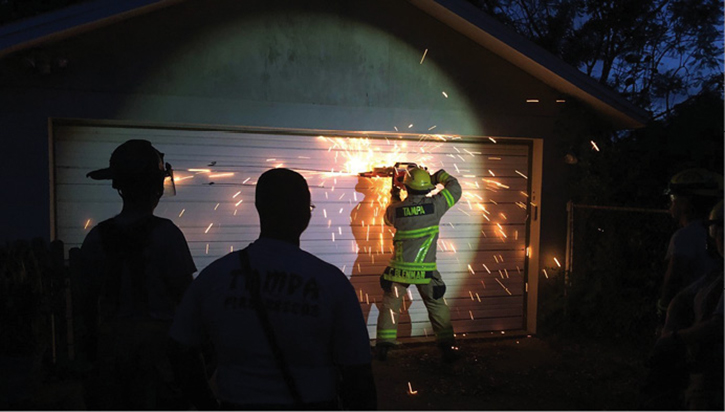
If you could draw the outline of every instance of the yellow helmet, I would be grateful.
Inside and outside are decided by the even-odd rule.
[[[689,196],[695,195],[709,197],[720,197],[723,193],[723,179],[722,175],[699,168],[685,170],[673,176],[666,189],[665,194]]]
[[[431,177],[426,170],[418,167],[412,167],[407,170],[403,183],[406,187],[413,190],[422,192],[431,190],[435,188],[435,185],[432,184]]]

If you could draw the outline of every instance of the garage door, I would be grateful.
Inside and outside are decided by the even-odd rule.
[[[462,199],[442,220],[438,248],[438,266],[449,289],[445,297],[451,309],[456,333],[525,331],[529,261],[526,253],[531,244],[531,207],[532,140],[469,138],[433,135],[404,135],[319,134],[310,132],[232,130],[126,126],[56,122],[53,128],[54,222],[55,237],[64,241],[67,248],[79,246],[93,225],[120,212],[121,200],[109,183],[85,178],[86,172],[107,166],[111,151],[128,139],[149,139],[175,168],[177,196],[162,199],[155,214],[173,220],[185,234],[199,270],[217,258],[247,245],[258,237],[259,226],[254,204],[254,186],[262,171],[281,166],[301,172],[309,183],[315,208],[309,227],[300,240],[302,248],[339,267],[353,283],[373,337],[382,294],[378,279],[391,255],[393,231],[382,223],[382,214],[389,199],[390,179],[361,177],[358,173],[399,161],[413,162],[427,166],[432,171],[442,168],[459,178],[464,190]],[[399,321],[399,336],[425,336],[432,335],[426,312],[416,288],[409,288]]]

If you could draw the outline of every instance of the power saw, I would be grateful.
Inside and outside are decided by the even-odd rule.
[[[392,184],[393,188],[403,189],[403,182],[408,169],[420,167],[427,170],[427,168],[419,166],[415,163],[411,162],[397,162],[392,166],[374,167],[372,171],[360,172],[358,176],[371,178],[372,177],[392,177]]]

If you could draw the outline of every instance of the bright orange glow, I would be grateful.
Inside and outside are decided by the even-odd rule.
[[[233,172],[228,172],[224,173],[210,174],[209,177],[212,178],[231,177],[235,175],[235,173]]]

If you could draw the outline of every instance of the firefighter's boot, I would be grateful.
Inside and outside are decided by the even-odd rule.
[[[439,342],[438,346],[441,352],[442,360],[445,363],[453,363],[460,359],[461,356],[459,352],[459,349],[454,342],[445,341],[447,342]]]
[[[387,359],[388,353],[390,349],[394,346],[394,344],[386,342],[378,342],[380,343],[376,343],[375,350],[375,357],[380,361],[386,361]]]

